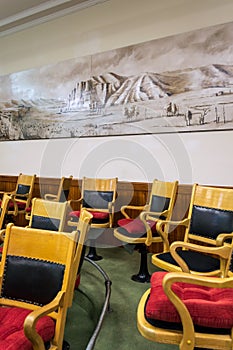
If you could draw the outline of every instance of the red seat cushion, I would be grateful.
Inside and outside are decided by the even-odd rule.
[[[109,218],[109,214],[107,212],[91,211],[92,216],[93,214],[93,219],[100,220],[105,220]],[[80,211],[73,211],[69,213],[69,217],[77,220],[80,216]]]
[[[18,202],[16,201],[18,208],[18,209],[23,210],[25,209],[26,204],[21,202]],[[8,207],[9,210],[14,210],[14,203],[11,201],[10,200]],[[2,202],[3,201],[0,201],[0,207]]]
[[[76,275],[78,276],[77,277],[75,283],[75,289],[79,289],[78,288],[80,284],[81,277],[80,273]]]
[[[14,307],[11,308],[7,307],[0,307],[0,330],[1,328],[0,337],[0,350],[33,350],[32,344],[26,337],[24,334],[23,326],[25,318],[32,311],[28,310]],[[54,335],[55,325],[54,321],[48,316],[43,316],[37,323],[36,329],[42,338],[45,343],[51,340]]]
[[[233,289],[229,288],[213,288],[178,282],[172,285],[172,289],[181,299],[187,307],[196,326],[229,329],[233,327]],[[151,278],[151,292],[145,308],[145,313],[147,318],[162,321],[177,323],[181,322],[177,311],[164,292],[162,285],[163,278],[167,272],[155,272]]]
[[[126,219],[122,219],[118,220],[118,226],[122,227],[123,228],[129,233],[134,234],[138,234],[143,233],[146,231],[145,227],[143,223],[140,219],[130,219],[124,218]],[[156,222],[151,220],[148,220],[147,222],[151,228],[153,233],[156,233]]]
[[[26,203],[24,203],[16,201],[16,203],[18,207],[19,210],[24,210],[26,206]],[[14,204],[11,200],[9,203],[9,205],[8,209],[10,210],[14,210]]]

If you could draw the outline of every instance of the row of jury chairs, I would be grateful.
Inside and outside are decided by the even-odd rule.
[[[124,243],[136,245],[141,255],[140,272],[131,278],[139,282],[150,282],[147,264],[148,247],[157,242],[163,242],[163,251],[153,255],[152,262],[163,269],[171,271],[180,271],[179,263],[183,264],[183,269],[189,270],[199,273],[213,275],[222,274],[226,276],[230,266],[229,252],[225,249],[231,249],[228,236],[218,235],[232,232],[231,212],[232,204],[232,190],[214,187],[203,186],[194,184],[192,192],[188,214],[186,218],[179,222],[171,221],[178,188],[178,181],[166,182],[155,179],[151,189],[148,204],[142,207],[127,205],[122,206],[121,211],[124,218],[117,221],[118,226],[114,230],[114,236]],[[84,177],[82,181],[81,195],[78,200],[72,200],[71,203],[79,202],[79,210],[71,211],[68,217],[68,225],[74,228],[77,224],[81,209],[85,208],[92,213],[93,217],[91,227],[94,232],[113,226],[114,205],[116,200],[117,178],[109,179],[96,179]],[[9,207],[18,200],[18,194],[27,193],[27,201],[31,194],[31,190],[26,192],[32,183],[35,176],[24,175],[20,174],[15,192],[9,203],[9,196],[6,200],[9,214]],[[61,179],[57,194],[46,194],[44,199],[56,202],[62,202],[67,198],[72,177]],[[170,248],[169,234],[174,226],[185,226],[184,242],[174,242]],[[135,210],[140,213],[135,220],[128,215],[130,210]],[[206,245],[211,245],[211,254],[206,255]],[[218,247],[224,245],[224,253],[217,253],[223,251]],[[63,230],[65,223],[63,220],[62,225],[58,230]],[[190,244],[191,240],[199,244]],[[22,209],[27,210],[26,203]],[[95,246],[92,242],[90,250]],[[213,256],[213,252],[220,257]]]
[[[203,349],[233,349],[233,288],[232,265],[233,233],[233,189],[198,185],[194,183],[192,191],[188,213],[186,218],[178,222],[161,218],[149,218],[156,223],[156,232],[161,237],[164,248],[162,252],[152,254],[152,263],[162,270],[153,273],[150,280],[150,287],[140,299],[137,312],[137,323],[138,329],[142,336],[154,342],[178,345],[181,350],[205,348]],[[171,226],[177,227],[179,225],[185,226],[184,240],[169,243],[169,234]]]
[[[96,236],[100,235],[105,228],[111,228],[113,224],[114,208],[115,203],[118,178],[102,179],[98,179],[83,177],[81,189],[81,194],[79,199],[73,199],[68,203],[72,206],[78,206],[78,210],[70,210],[67,225],[72,228],[76,227],[82,208],[86,208],[93,216],[92,225],[91,223],[92,232],[90,236],[96,237]],[[30,220],[32,207],[31,203],[32,199],[35,180],[36,176],[34,175],[30,176],[30,175],[19,174],[15,190],[7,194],[11,196],[7,211],[8,217],[11,216],[11,222],[12,220],[12,216],[16,216],[19,214],[25,214],[26,219]],[[44,198],[46,200],[56,202],[66,202],[68,199],[72,180],[72,176],[68,177],[62,177],[56,194],[45,193]],[[98,260],[102,258],[96,253],[94,241],[96,240],[93,239],[90,246],[88,257],[93,260]]]
[[[131,278],[139,282],[150,282],[150,276],[147,265],[147,257],[148,247],[157,242],[163,242],[163,251],[153,255],[152,261],[156,266],[169,271],[178,271],[182,269],[187,272],[190,270],[199,274],[218,275],[226,276],[231,266],[229,250],[232,250],[232,242],[228,235],[232,230],[232,189],[204,186],[194,184],[187,217],[179,222],[171,221],[178,188],[178,181],[166,182],[155,179],[151,189],[148,204],[142,207],[127,205],[122,206],[121,211],[124,218],[117,221],[118,226],[114,230],[114,236],[124,243],[136,245],[141,255],[141,262],[139,272]],[[79,202],[79,210],[69,212],[68,223],[72,228],[76,226],[80,215],[80,211],[84,208],[91,212],[93,217],[91,227],[94,232],[113,226],[114,205],[116,198],[117,178],[109,179],[97,179],[84,177],[82,181],[81,195],[80,199],[71,201],[71,203]],[[5,195],[5,199],[2,204],[6,203],[8,214],[13,201],[14,208],[20,194],[27,193],[27,201],[31,194],[28,189],[33,182],[34,175],[29,180],[29,176],[20,174],[15,191],[9,202],[9,195]],[[72,178],[62,178],[57,194],[46,194],[45,199],[54,202],[66,203]],[[183,242],[174,242],[170,247],[169,233],[173,231],[171,227],[185,226],[185,233]],[[129,216],[129,210],[138,210],[139,214],[136,219]],[[58,230],[62,231],[66,222],[62,220],[59,224]],[[50,225],[58,225],[54,216],[53,223],[49,221]],[[33,221],[34,226],[38,217],[34,216]],[[23,210],[28,209],[25,203]],[[64,205],[63,212],[67,209]],[[211,246],[207,249],[206,245]]]

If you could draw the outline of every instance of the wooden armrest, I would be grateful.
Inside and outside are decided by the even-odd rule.
[[[83,197],[81,197],[77,199],[71,199],[70,202],[79,202],[83,200]]]
[[[56,200],[58,198],[57,195],[51,194],[45,194],[44,197],[45,200]]]
[[[216,240],[216,246],[222,246],[227,239],[233,239],[233,232],[231,233],[223,233],[219,234]]]
[[[126,210],[136,210],[141,211],[145,209],[145,206],[139,206],[129,205],[126,205],[122,206],[120,210],[121,212],[124,216],[124,217],[129,219],[130,217],[126,212]]]
[[[10,195],[15,193],[15,191],[8,192],[4,191],[0,191],[0,194],[5,194]]]
[[[68,202],[69,206],[71,210],[71,211],[75,210],[79,210],[75,208],[79,207],[78,208],[81,206],[80,205],[80,203],[83,199],[83,197],[82,197],[78,199],[70,199]],[[79,204],[78,206],[74,205],[74,209],[72,205],[74,204],[77,203]]]
[[[48,304],[43,306],[40,308],[36,310],[31,312],[25,319],[24,324],[24,332],[27,338],[32,342],[34,350],[45,350],[44,343],[41,337],[36,331],[35,327],[38,320],[42,317],[49,314],[53,311],[57,310],[57,308],[61,305],[62,305],[65,293],[61,290],[57,295],[53,300],[53,301]]]
[[[13,215],[16,216],[18,215],[18,206],[15,200],[14,196],[11,195],[11,199],[9,199],[13,202],[14,208]]]
[[[1,229],[0,232],[0,242],[3,242],[5,237],[5,233],[6,229]]]
[[[29,197],[29,193],[21,194],[14,193],[13,195],[12,193],[12,198],[13,198],[17,197],[17,200],[21,199],[18,197],[24,198],[28,198]]]
[[[166,220],[160,220],[162,219],[157,220],[156,229],[158,231],[160,231],[164,225],[165,224],[173,225],[174,226],[178,226],[182,225],[183,226],[188,227],[190,220],[189,218],[186,218],[180,221]]]
[[[206,286],[209,287],[228,288],[232,288],[233,284],[233,279],[227,278],[221,278],[211,277],[209,278],[205,276],[200,276],[184,273],[169,272],[171,273],[166,274],[163,280],[163,285],[164,291],[167,296],[176,309],[179,314],[182,324],[183,328],[183,332],[182,343],[185,344],[190,344],[187,346],[194,349],[195,343],[195,334],[193,322],[189,312],[187,308],[182,301],[172,289],[172,284],[176,282],[188,283]]]
[[[212,277],[196,275],[188,273],[180,272],[170,272],[165,275],[163,279],[163,283],[164,289],[170,288],[173,283],[178,282],[186,283],[204,286],[208,287],[219,288],[232,288],[233,286],[233,278],[228,278]],[[165,292],[167,295],[166,291]]]
[[[169,211],[167,210],[166,210],[162,212],[145,211],[144,211],[140,213],[140,219],[143,220],[149,220],[156,221],[160,220],[159,217],[162,216],[167,216],[167,215]]]
[[[170,252],[175,261],[178,263],[181,268],[183,272],[190,273],[190,270],[188,266],[185,262],[178,254],[176,250],[179,248],[184,248],[190,250],[195,251],[206,254],[214,255],[226,260],[229,258],[229,254],[231,253],[231,249],[230,246],[224,245],[220,247],[216,247],[216,246],[212,247],[206,246],[202,246],[197,244],[179,241],[176,241],[171,244],[170,248]],[[225,271],[223,271],[223,275],[225,275]]]

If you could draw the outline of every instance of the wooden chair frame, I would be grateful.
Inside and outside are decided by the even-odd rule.
[[[146,236],[135,237],[133,234],[132,236],[123,234],[118,226],[114,231],[114,236],[121,241],[131,244],[139,244],[141,256],[141,260],[140,269],[138,274],[132,276],[132,279],[139,282],[150,282],[150,275],[148,271],[147,264],[147,247],[151,246],[153,243],[162,242],[162,238],[158,235],[153,235],[151,227],[148,223],[148,220],[158,220],[158,218],[162,216],[166,218],[167,220],[171,220],[176,198],[177,191],[178,187],[178,181],[171,182],[167,182],[154,179],[151,190],[149,200],[147,204],[143,206],[125,205],[121,207],[121,212],[126,219],[129,219],[130,217],[127,212],[129,210],[137,210],[139,213],[139,217],[144,225],[146,233]],[[154,196],[158,196],[164,198],[169,198],[169,204],[167,209],[163,211],[159,212],[152,211],[152,204]]]
[[[217,209],[227,212],[233,210],[233,189],[203,186],[194,183],[193,187],[189,210],[187,218],[181,221],[163,220],[159,220],[156,225],[156,228],[163,242],[163,253],[170,253],[171,255],[178,265],[168,263],[159,258],[161,253],[152,254],[152,263],[157,266],[167,271],[176,271],[191,272],[195,274],[210,276],[217,276],[226,277],[229,273],[230,266],[233,247],[233,232],[219,233],[215,239],[209,235],[207,237],[208,231],[204,237],[198,234],[190,233],[190,229],[192,222],[193,207],[197,206],[209,209]],[[178,251],[180,249],[194,251],[209,255],[216,257],[220,260],[220,268],[210,272],[205,271],[201,272],[197,271],[191,271],[186,262],[179,256]],[[184,241],[176,241],[169,245],[168,232],[171,226],[177,226],[179,225],[184,226],[185,230]]]
[[[83,207],[84,208],[90,212],[98,211],[101,212],[105,212],[109,214],[109,221],[106,223],[92,223],[91,226],[93,228],[105,228],[112,227],[113,223],[114,215],[114,207],[116,198],[116,194],[118,178],[93,178],[83,177],[82,181],[81,190],[81,196],[79,199],[70,201],[71,205],[74,203],[78,203],[80,207],[80,211]],[[84,206],[83,202],[85,195],[85,191],[100,191],[105,192],[112,191],[113,194],[112,201],[109,202],[107,208],[88,208]],[[73,221],[68,221],[68,225],[73,226],[77,225]]]
[[[36,177],[36,175],[28,175],[20,173],[18,177],[16,187],[14,191],[7,193],[7,194],[11,195],[11,200],[14,204],[14,210],[8,210],[8,214],[16,216],[20,213],[26,213],[26,209],[30,207],[31,205],[31,201],[33,194],[34,185]],[[17,203],[21,203],[25,204],[25,208],[23,209],[19,209]],[[28,186],[28,190],[29,191],[25,192],[25,188],[27,188]],[[22,192],[21,190],[24,186],[24,190]]]
[[[55,334],[51,341],[49,349],[54,350],[62,350],[62,346],[67,312],[72,303],[75,281],[80,261],[82,249],[89,226],[91,214],[83,210],[79,221],[78,230],[71,233],[58,233],[51,231],[17,227],[12,224],[7,225],[2,257],[2,261],[0,265],[0,293],[3,285],[5,264],[8,256],[25,257],[34,259],[39,259],[55,263],[64,265],[65,267],[63,282],[60,290],[50,303],[40,306],[20,300],[0,296],[0,306],[20,307],[28,309],[32,311],[26,318],[24,324],[24,331],[26,336],[31,342],[33,346],[33,350],[45,350],[44,342],[36,331],[35,326],[37,322],[42,316],[47,315],[54,319],[56,323]]]
[[[91,229],[100,229],[102,230],[106,228],[112,228],[113,224],[114,218],[115,203],[117,194],[117,188],[118,178],[95,178],[83,177],[81,187],[81,197],[76,200],[70,200],[71,208],[75,203],[79,205],[79,210],[85,209],[89,211],[90,213],[94,214],[94,212],[107,213],[109,219],[104,222],[96,222],[93,218],[91,225]],[[103,208],[101,207],[96,208],[92,207],[85,207],[85,191],[96,192],[112,192],[112,198],[109,202],[105,201],[105,205],[107,202],[107,206]],[[97,254],[95,246],[95,238],[90,239],[90,244],[89,251],[87,255],[91,260],[97,261],[103,258]],[[73,227],[78,223],[68,219],[67,225]]]
[[[64,202],[50,201],[40,198],[33,198],[32,201],[32,207],[29,224],[27,227],[33,228],[33,225],[35,228],[35,222],[35,218],[39,218],[38,221],[38,225],[40,225],[40,218],[46,220],[46,219],[50,220],[52,226],[54,226],[54,230],[58,231],[60,232],[65,230],[66,218],[68,207],[68,202]],[[56,226],[56,222],[58,222],[58,226]],[[39,229],[43,229],[42,225]],[[36,226],[38,229],[39,227],[36,224]],[[76,222],[76,226],[77,228],[77,224]],[[52,230],[52,228],[49,229]]]
[[[150,292],[150,288],[145,292],[139,302],[137,313],[137,327],[142,336],[151,341],[159,343],[174,344],[178,345],[180,350],[193,350],[194,348],[217,349],[221,350],[232,349],[233,345],[233,337],[232,339],[233,329],[232,329],[231,334],[207,333],[202,333],[195,331],[192,319],[188,310],[180,298],[176,295],[172,289],[172,284],[176,282],[188,283],[215,288],[233,288],[233,278],[223,278],[200,276],[187,273],[171,272],[163,278],[163,285],[164,291],[171,302],[174,305],[178,312],[182,323],[183,330],[167,329],[152,325],[145,319],[145,305]]]
[[[69,192],[73,177],[72,175],[69,177],[62,177],[60,181],[58,189],[57,194],[52,194],[48,193],[44,195],[44,198],[47,200],[55,201],[59,202],[63,202],[68,200]]]

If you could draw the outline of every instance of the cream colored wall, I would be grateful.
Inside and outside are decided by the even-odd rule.
[[[143,136],[107,137],[72,139],[0,142],[1,173],[14,175],[20,172],[35,173],[39,176],[59,177],[72,174],[75,178],[80,178],[85,175],[103,177],[118,176],[120,180],[139,181],[150,181],[155,177],[168,180],[177,179],[182,183],[191,183],[196,182],[208,184],[232,185],[233,161],[232,153],[233,145],[231,130],[223,132],[216,132],[152,135]],[[3,75],[75,57],[83,56],[107,50],[213,25],[233,21],[233,0],[225,0],[111,0],[104,3],[29,29],[4,37],[0,38],[0,75]]]

